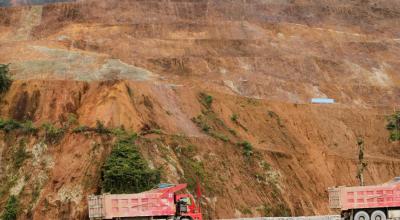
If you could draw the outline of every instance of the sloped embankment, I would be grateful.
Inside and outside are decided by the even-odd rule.
[[[223,217],[260,215],[317,214],[328,213],[325,188],[335,185],[355,184],[357,150],[355,145],[357,136],[365,137],[367,147],[366,156],[369,163],[366,178],[368,183],[376,183],[386,180],[399,173],[399,161],[392,156],[398,154],[397,145],[388,143],[387,132],[384,127],[385,118],[381,111],[372,109],[362,110],[339,106],[315,106],[265,102],[260,100],[230,96],[218,93],[210,93],[212,103],[204,102],[204,97],[199,95],[201,91],[182,87],[178,88],[142,82],[114,81],[95,83],[64,81],[32,81],[16,81],[2,101],[1,114],[3,118],[13,118],[20,121],[32,120],[36,126],[49,121],[56,127],[65,127],[65,131],[56,142],[47,141],[45,133],[27,134],[20,130],[2,131],[2,167],[1,178],[3,183],[1,200],[3,205],[10,193],[18,195],[21,201],[21,218],[62,219],[79,218],[84,219],[86,215],[86,195],[99,191],[100,167],[110,151],[114,136],[91,133],[84,134],[71,132],[78,125],[95,126],[97,120],[103,121],[106,126],[112,128],[123,127],[141,134],[137,141],[141,151],[153,167],[162,167],[164,180],[173,183],[188,182],[192,190],[197,176],[201,178],[204,194],[203,201],[207,216],[214,218]],[[22,143],[28,155],[19,166],[14,166],[16,150]],[[75,124],[70,124],[71,114],[77,118]],[[248,142],[253,146],[246,149],[244,141]],[[175,103],[169,106],[164,102]]]
[[[385,116],[391,113],[400,100],[398,58],[400,54],[398,25],[400,5],[391,0],[367,1],[314,0],[296,1],[267,1],[195,0],[163,1],[115,0],[101,1],[87,0],[76,2],[0,9],[0,63],[9,63],[14,82],[10,90],[1,97],[0,117],[9,123],[0,132],[0,209],[11,193],[18,196],[21,206],[20,219],[87,219],[85,196],[99,191],[102,164],[111,151],[116,136],[97,132],[73,132],[81,126],[95,127],[99,123],[110,129],[122,129],[138,133],[137,145],[152,167],[161,168],[163,180],[174,183],[187,181],[192,189],[197,177],[201,179],[204,190],[203,202],[207,219],[238,216],[328,214],[326,187],[337,185],[356,185],[357,137],[364,137],[366,145],[366,158],[369,164],[365,175],[368,184],[381,183],[399,174],[399,143],[389,143]],[[332,97],[340,104],[325,106],[307,104],[312,97]]]

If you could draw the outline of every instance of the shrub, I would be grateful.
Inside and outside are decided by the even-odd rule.
[[[160,171],[151,169],[149,168],[147,162],[142,157],[134,145],[135,136],[129,136],[131,137],[118,140],[102,168],[102,187],[104,192],[115,193],[136,193],[148,190],[160,183]]]
[[[103,122],[99,120],[96,121],[96,125],[95,132],[96,132],[100,134],[108,134],[112,133],[109,129],[105,127]]]
[[[0,130],[2,130],[8,132],[19,129],[22,129],[23,132],[27,134],[32,133],[36,133],[38,130],[34,125],[32,121],[19,122],[13,119],[9,119],[5,120],[4,119],[0,119]]]
[[[15,220],[17,219],[18,209],[19,203],[16,197],[17,196],[10,196],[8,200],[7,201],[2,217],[3,220]]]
[[[386,127],[390,132],[390,137],[388,138],[392,141],[396,141],[400,140],[400,111],[397,111],[392,115],[388,117],[388,123]]]
[[[200,95],[199,95],[201,103],[207,108],[211,108],[212,102],[213,102],[213,98],[212,96],[205,93],[200,93]]]
[[[238,121],[238,115],[237,114],[233,114],[231,117],[231,119],[232,121],[237,123]]]
[[[106,127],[105,127],[103,122],[98,120],[96,122],[96,127],[91,127],[83,125],[80,125],[72,130],[74,131],[72,132],[76,133],[93,132],[95,132],[99,134],[114,134],[114,131],[109,129]]]
[[[243,155],[247,156],[248,157],[252,156],[253,154],[253,146],[248,141],[244,141],[240,143],[237,144],[242,147]]]
[[[72,113],[70,113],[69,115],[68,113],[67,119],[67,123],[68,127],[71,126],[80,124],[78,122],[78,118],[76,114]]]
[[[210,125],[208,125],[205,119],[202,115],[200,115],[197,117],[192,118],[192,121],[200,128],[201,128],[202,131],[206,133],[209,133],[211,129]]]
[[[220,140],[224,142],[229,142],[230,140],[228,137],[223,134],[217,132],[213,132],[212,131],[211,136]]]
[[[14,162],[14,167],[17,169],[19,169],[23,164],[25,160],[29,157],[29,153],[26,150],[26,144],[24,140],[21,140],[17,149],[13,156]]]
[[[87,126],[81,125],[73,129],[73,132],[76,133],[81,133],[86,132],[92,130]]]
[[[18,122],[12,119],[6,120],[0,119],[0,130],[3,130],[7,132],[21,128],[22,128],[22,125]]]
[[[44,128],[45,132],[45,138],[47,142],[54,144],[58,142],[63,136],[65,132],[65,129],[63,128],[58,128],[53,125],[50,123],[46,123],[41,126]]]
[[[9,74],[9,65],[1,64],[0,65],[0,93],[3,93],[7,91],[10,87],[12,83],[12,81]]]
[[[23,132],[27,134],[32,133],[36,133],[38,130],[39,129],[35,127],[33,123],[33,122],[28,120],[21,124],[22,130]]]

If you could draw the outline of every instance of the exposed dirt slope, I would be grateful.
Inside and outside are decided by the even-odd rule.
[[[398,143],[389,143],[384,117],[391,113],[400,100],[398,57],[400,53],[399,29],[400,5],[391,1],[227,1],[145,1],[119,0],[115,1],[87,1],[75,3],[0,9],[0,63],[11,63],[11,72],[15,81],[9,91],[1,98],[0,118],[12,118],[19,121],[32,120],[36,126],[49,121],[57,127],[65,126],[67,130],[57,142],[46,142],[45,134],[27,135],[19,131],[1,132],[0,152],[1,208],[10,194],[18,195],[21,202],[21,219],[87,219],[86,196],[99,191],[100,167],[110,151],[114,137],[96,134],[78,134],[71,132],[74,126],[69,123],[71,114],[76,115],[79,125],[94,126],[99,119],[109,128],[121,127],[142,134],[136,143],[153,167],[162,167],[164,180],[170,182],[189,182],[192,188],[196,176],[200,176],[205,193],[203,201],[207,218],[271,215],[307,215],[328,213],[326,188],[330,186],[356,184],[357,136],[365,139],[368,164],[366,179],[368,184],[380,183],[400,174],[400,147]],[[15,166],[15,153],[23,139],[30,155],[19,168]],[[313,97],[333,97],[339,104],[324,106],[306,104]],[[247,158],[238,143],[248,140],[253,146],[253,155]],[[212,106],[204,105],[200,92],[213,96]]]

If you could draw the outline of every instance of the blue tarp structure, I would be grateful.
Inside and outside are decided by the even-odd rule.
[[[335,102],[335,100],[334,99],[326,98],[312,98],[311,101],[311,103],[316,104],[334,104]]]

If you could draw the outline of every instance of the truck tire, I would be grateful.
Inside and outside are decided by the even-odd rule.
[[[355,214],[354,219],[355,220],[370,220],[370,218],[367,212],[363,211],[359,211]]]
[[[386,215],[383,211],[379,210],[374,211],[371,215],[371,220],[385,220],[387,219]]]

